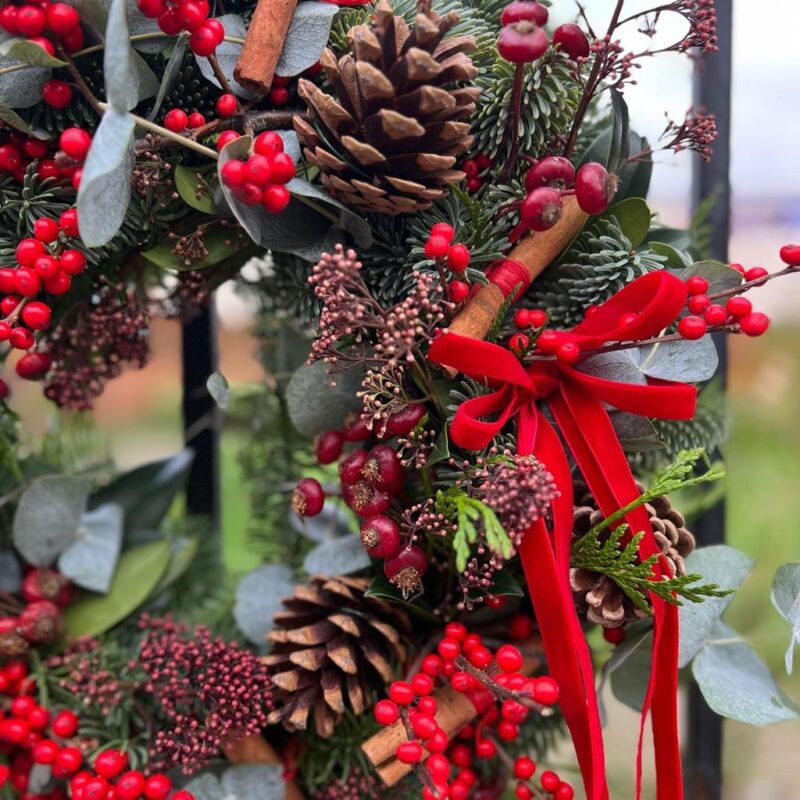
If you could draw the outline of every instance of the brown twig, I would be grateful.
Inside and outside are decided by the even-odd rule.
[[[212,68],[214,74],[224,93],[234,94],[227,77],[222,69],[216,54],[213,53],[206,57]]]
[[[85,81],[76,66],[72,58],[63,47],[58,46],[57,50],[60,58],[66,63],[66,67],[78,90],[84,97],[97,114],[102,117],[104,112],[99,101]]]

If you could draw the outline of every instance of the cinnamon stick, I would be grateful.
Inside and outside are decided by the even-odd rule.
[[[270,90],[274,76],[284,45],[289,27],[295,12],[298,0],[259,0],[253,14],[239,58],[234,70],[234,77],[243,87],[259,93],[265,93]]]
[[[253,763],[276,764],[280,765],[282,761],[279,755],[275,750],[259,733],[235,741],[222,747],[229,761],[233,764],[249,764]],[[293,781],[287,781],[283,800],[304,800],[303,794]]]
[[[378,774],[387,787],[393,786],[409,773],[412,767],[399,761],[395,756],[397,746],[408,739],[403,722],[398,720],[394,725],[385,728],[373,736],[362,745],[362,750],[375,767]],[[450,739],[476,716],[476,709],[466,695],[456,691],[449,685],[434,691],[433,696],[437,702],[436,721]],[[535,638],[525,641],[520,648],[524,655],[521,673],[528,675],[534,673],[543,663],[540,639]]]
[[[564,200],[562,217],[552,228],[543,232],[533,232],[524,237],[510,252],[508,258],[522,264],[526,269],[531,283],[553,261],[578,233],[586,222],[588,215],[581,210],[573,196],[567,196]],[[490,283],[483,287],[468,300],[464,308],[449,325],[449,331],[463,335],[481,339],[485,337],[495,320],[505,299],[505,295],[497,285]]]

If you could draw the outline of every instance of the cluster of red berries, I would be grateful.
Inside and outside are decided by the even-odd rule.
[[[24,182],[25,175],[29,165],[34,160],[38,161],[36,172],[41,180],[54,179],[60,183],[69,181],[76,190],[79,186],[82,165],[91,144],[91,135],[81,128],[72,127],[65,130],[59,138],[57,150],[53,151],[49,142],[26,136],[13,131],[9,132],[6,141],[0,147],[0,172],[8,172],[20,183]]]
[[[484,175],[488,169],[492,166],[492,161],[486,154],[480,153],[473,158],[466,159],[462,164],[462,168],[467,177],[466,186],[469,193],[473,194],[480,190],[484,182]]]
[[[521,330],[509,337],[508,348],[520,358],[525,357],[535,350],[537,354],[551,355],[568,364],[575,364],[581,357],[581,349],[569,332],[559,331],[547,328],[548,317],[546,312],[541,309],[518,309],[515,313],[513,318],[515,326]],[[587,313],[591,313],[592,309],[588,309]]]
[[[544,27],[548,21],[549,13],[548,8],[541,3],[528,0],[515,0],[504,8],[501,17],[502,26],[497,43],[499,53],[507,61],[518,64],[530,63],[542,57],[548,49],[549,43]],[[553,36],[553,44],[559,47],[559,51],[574,60],[588,58],[590,51],[590,43],[585,33],[576,24],[568,23],[558,27]]]
[[[159,27],[165,34],[173,36],[185,31],[190,33],[189,46],[196,55],[207,57],[213,55],[219,45],[224,41],[225,33],[223,25],[216,18],[209,18],[210,8],[207,0],[147,0],[136,0],[137,7],[147,17],[157,19]]]
[[[163,121],[164,127],[175,133],[180,133],[188,129],[196,129],[206,124],[206,120],[203,114],[196,111],[188,113],[182,109],[176,108],[172,108],[165,113]]]
[[[388,699],[380,700],[374,708],[374,718],[382,726],[391,726],[401,721],[408,739],[397,746],[395,754],[399,761],[413,766],[424,785],[423,800],[467,800],[477,786],[478,778],[472,767],[476,760],[491,760],[500,756],[503,744],[518,739],[522,725],[532,711],[540,711],[558,702],[558,684],[550,677],[531,678],[522,674],[523,657],[519,649],[512,645],[503,645],[494,654],[483,642],[479,635],[468,632],[463,624],[455,622],[445,626],[445,637],[437,644],[437,652],[423,657],[419,672],[407,681],[396,681],[389,686]],[[458,731],[452,743],[437,719],[438,704],[433,690],[448,683],[456,691],[470,694],[471,701],[479,711],[477,720]],[[516,781],[516,797],[528,800],[536,795],[530,784],[538,766],[528,756],[522,756],[513,761],[513,775]],[[540,777],[541,789],[556,800],[572,800],[574,793],[570,785],[551,772],[544,772]]]
[[[64,2],[49,2],[49,0],[35,0],[18,5],[10,3],[0,8],[0,27],[12,36],[22,36],[41,47],[51,56],[56,56],[55,42],[67,52],[74,52],[81,49],[84,43],[84,34],[80,24],[80,17],[77,10]]]
[[[608,172],[604,166],[596,162],[585,163],[577,171],[567,158],[560,156],[548,156],[538,161],[534,161],[525,176],[526,197],[518,204],[521,223],[516,235],[524,230],[543,231],[553,227],[563,214],[563,196],[574,195],[580,207],[585,213],[595,215],[606,211],[614,197],[617,187],[617,178]]]
[[[32,646],[53,643],[59,636],[63,626],[63,610],[73,599],[73,586],[66,577],[52,570],[33,568],[25,575],[21,589],[21,602],[16,614],[7,614],[0,617],[0,656],[13,657],[21,656]],[[6,595],[8,602],[16,606],[16,598]]]
[[[246,160],[231,159],[224,164],[221,170],[221,179],[238,199],[247,205],[260,205],[270,214],[281,213],[289,204],[291,197],[285,185],[295,177],[296,169],[294,161],[290,155],[284,151],[283,141],[278,133],[271,131],[265,131],[257,136],[253,144],[253,150]],[[223,146],[239,136],[235,131],[226,131],[220,137],[218,148],[225,139]]]
[[[435,262],[442,276],[445,268],[455,275],[463,276],[470,262],[470,250],[463,244],[453,244],[455,233],[453,226],[447,223],[436,223],[432,227],[428,238],[424,246],[424,252],[427,257]],[[447,290],[448,296],[453,302],[460,303],[466,299],[470,290],[469,284],[463,280],[453,279],[447,283]]]

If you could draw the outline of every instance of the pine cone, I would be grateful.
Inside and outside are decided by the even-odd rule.
[[[586,613],[589,620],[605,627],[618,627],[633,619],[642,618],[646,615],[636,607],[618,586],[605,575],[580,568],[571,568],[570,573],[571,590],[579,596],[579,601],[586,606]],[[695,537],[685,526],[685,517],[673,508],[667,496],[660,496],[644,506],[650,517],[656,540],[674,576],[686,575],[685,559],[695,548]],[[576,484],[575,491],[573,538],[579,538],[604,519],[593,496],[583,484]],[[637,484],[639,491],[644,491],[643,487]]]
[[[271,670],[273,684],[282,691],[276,699],[277,708],[269,717],[270,724],[281,722],[290,731],[306,729],[313,709],[315,728],[320,736],[329,737],[348,706],[356,714],[362,714],[369,705],[372,685],[382,686],[395,678],[394,663],[404,661],[406,653],[405,638],[412,628],[404,611],[374,598],[363,596],[369,582],[365,579],[339,577],[313,577],[309,583],[297,587],[293,596],[283,601],[285,609],[274,616],[275,628],[268,637],[273,644],[272,652],[264,660]]]
[[[445,194],[445,186],[462,181],[464,173],[454,168],[457,157],[472,145],[469,122],[480,90],[473,86],[455,88],[457,83],[472,80],[478,73],[468,53],[476,47],[473,36],[444,37],[459,19],[454,10],[441,17],[433,11],[419,9],[413,27],[394,14],[388,0],[379,1],[372,25],[355,25],[348,34],[353,50],[337,61],[331,49],[326,49],[320,59],[335,98],[307,80],[299,80],[298,91],[310,110],[311,122],[295,117],[295,126],[307,160],[320,169],[323,183],[344,203],[382,214],[401,214],[425,209]]]

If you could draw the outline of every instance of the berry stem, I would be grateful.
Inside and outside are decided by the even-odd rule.
[[[432,779],[427,769],[420,763],[412,764],[412,770],[418,779],[423,784],[431,791],[435,791],[435,787]],[[409,741],[415,741],[416,738],[411,725],[408,709],[401,705],[399,708],[400,717],[406,732],[407,737]]]
[[[497,738],[490,736],[489,738],[495,745],[497,756],[510,773],[513,775],[514,767],[514,758],[508,752]],[[541,792],[536,786],[529,781],[525,781],[515,778],[515,781],[525,784],[531,791],[535,800],[546,800],[545,796]]]
[[[505,687],[496,682],[488,672],[474,667],[462,654],[455,658],[455,663],[459,669],[473,677],[498,698],[514,700],[524,705],[528,708],[544,716],[549,716],[552,712],[544,706],[534,701],[528,696]]]
[[[763,277],[740,285],[731,289],[716,293],[707,295],[710,301],[724,299],[741,294],[750,290],[764,285],[768,282],[774,279],[799,272],[797,267],[789,266],[778,272],[771,273]]]
[[[66,67],[78,90],[84,97],[90,105],[99,116],[104,115],[99,101],[85,81],[76,66],[72,57],[59,45],[57,49],[58,54],[66,64]]]

